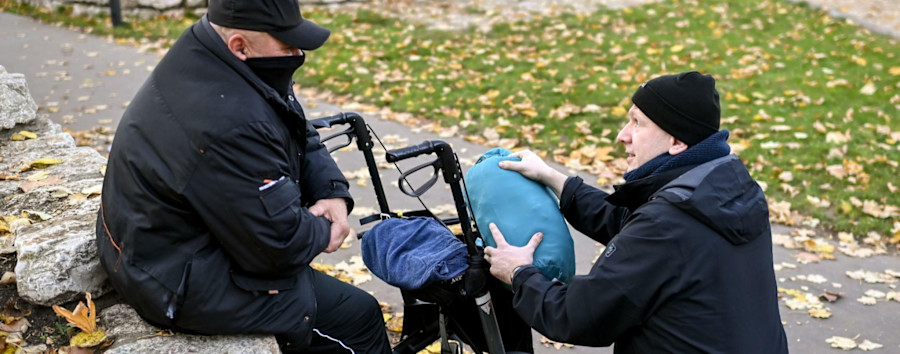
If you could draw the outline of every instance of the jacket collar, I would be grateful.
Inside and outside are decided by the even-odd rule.
[[[606,197],[606,201],[614,205],[626,207],[632,212],[644,204],[661,188],[679,176],[696,166],[697,165],[681,166],[661,173],[622,184],[614,186],[615,192]]]
[[[302,113],[298,112],[289,104],[272,88],[263,82],[250,68],[231,53],[220,37],[215,31],[209,21],[207,15],[204,15],[198,23],[191,29],[198,42],[217,57],[243,78],[268,101],[275,106],[298,114],[302,117]]]

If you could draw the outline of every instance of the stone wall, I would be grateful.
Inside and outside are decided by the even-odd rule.
[[[188,13],[201,14],[205,13],[209,0],[119,0],[122,13],[125,16],[152,17],[161,15],[178,17]],[[109,0],[18,0],[18,1],[53,9],[62,6],[71,6],[74,14],[110,14]],[[330,4],[355,1],[366,1],[364,0],[299,0],[299,4]]]
[[[96,299],[111,290],[106,274],[100,265],[95,240],[95,224],[106,161],[97,151],[86,147],[77,147],[72,136],[62,131],[61,126],[35,114],[35,103],[28,90],[24,75],[9,73],[0,65],[0,256],[16,255],[15,278],[18,296],[32,303],[45,306],[79,300],[89,291]],[[197,336],[189,335],[159,336],[160,330],[142,321],[133,309],[122,303],[101,311],[101,324],[116,341],[106,353],[280,353],[274,335]]]
[[[119,0],[123,16],[151,17],[160,15],[175,16],[181,16],[186,12],[204,13],[209,0]],[[18,0],[35,5],[53,9],[62,6],[71,6],[74,14],[87,14],[91,15],[100,13],[109,14],[110,10],[109,5],[109,0]]]

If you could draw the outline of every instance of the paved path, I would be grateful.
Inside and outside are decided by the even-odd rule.
[[[158,59],[157,55],[139,53],[133,48],[116,45],[104,39],[85,35],[5,13],[0,13],[0,62],[10,72],[24,73],[37,102],[52,119],[75,130],[88,128],[101,124],[113,126],[123,111],[124,103],[129,101]],[[896,257],[883,256],[861,259],[837,255],[837,260],[801,265],[794,259],[800,251],[774,247],[775,263],[782,269],[777,272],[780,287],[801,290],[817,295],[826,289],[843,293],[843,299],[826,305],[835,315],[827,320],[812,319],[804,310],[789,310],[782,301],[780,307],[792,351],[799,353],[823,352],[829,349],[824,340],[832,336],[856,337],[861,342],[864,338],[883,345],[882,352],[900,352],[900,339],[896,335],[896,328],[900,327],[900,303],[880,300],[873,306],[866,306],[856,301],[865,291],[873,289],[885,292],[896,290],[887,284],[869,284],[847,278],[847,270],[864,270],[882,272],[886,269],[900,270],[900,263]],[[360,111],[378,134],[395,148],[429,139],[445,139],[452,143],[463,161],[471,161],[489,147],[474,145],[455,137],[448,138],[424,131],[415,130],[396,122],[382,119],[379,112],[363,110],[360,105],[348,104],[338,107],[319,99],[314,94],[303,99],[311,117],[344,111]],[[576,242],[578,273],[586,273],[600,248],[587,238],[573,232]],[[416,202],[390,186],[398,174],[389,170],[382,170],[389,198],[394,208],[416,208]],[[399,292],[376,279],[361,285],[381,300],[400,305]],[[370,184],[357,186],[353,177],[351,181],[359,210],[376,207]],[[336,152],[336,158],[345,171],[358,171],[364,166],[358,152]],[[423,198],[430,207],[451,205],[449,193],[440,183]],[[334,254],[321,256],[318,261],[333,264],[359,254],[359,241],[354,241],[351,247]],[[611,348],[562,348],[561,352],[586,353],[607,353]],[[535,334],[537,353],[555,353],[555,349],[544,349],[538,342],[541,336]],[[823,283],[808,282],[809,275],[819,275],[827,280]],[[781,226],[774,226],[777,233],[788,234],[794,230]],[[582,175],[586,181],[595,181],[595,177]],[[58,108],[53,113],[48,108]],[[842,284],[839,289],[833,283]]]

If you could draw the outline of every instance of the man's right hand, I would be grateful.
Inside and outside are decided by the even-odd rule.
[[[338,250],[350,231],[350,227],[348,222],[346,201],[341,198],[334,198],[332,199],[324,199],[318,201],[308,209],[315,216],[324,217],[331,222],[330,236],[330,240],[328,245],[324,251],[326,253],[331,253]]]
[[[522,161],[501,161],[498,166],[507,170],[515,171],[530,179],[543,184],[549,187],[553,190],[557,197],[560,197],[563,188],[568,176],[554,169],[548,165],[538,156],[533,152],[529,150],[524,150],[508,155],[520,158]]]

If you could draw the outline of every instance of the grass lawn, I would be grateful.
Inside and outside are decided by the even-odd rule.
[[[334,34],[324,48],[314,52],[295,78],[301,86],[323,88],[357,101],[390,107],[393,111],[414,113],[489,145],[514,145],[543,151],[553,160],[597,173],[605,183],[618,182],[623,171],[623,150],[613,141],[630,104],[630,95],[642,82],[657,75],[696,69],[717,77],[725,129],[731,130],[730,144],[766,189],[774,219],[790,224],[822,227],[863,237],[873,232],[894,243],[900,241],[900,181],[900,121],[900,79],[900,43],[804,6],[776,0],[669,0],[626,10],[603,10],[589,16],[544,17],[530,22],[497,24],[490,33],[437,31],[380,16],[372,11],[345,12],[306,8],[303,14],[332,29]],[[191,21],[154,19],[112,33],[126,38],[172,38]],[[103,20],[66,17],[0,0],[0,9],[19,11],[105,34],[111,29]]]

